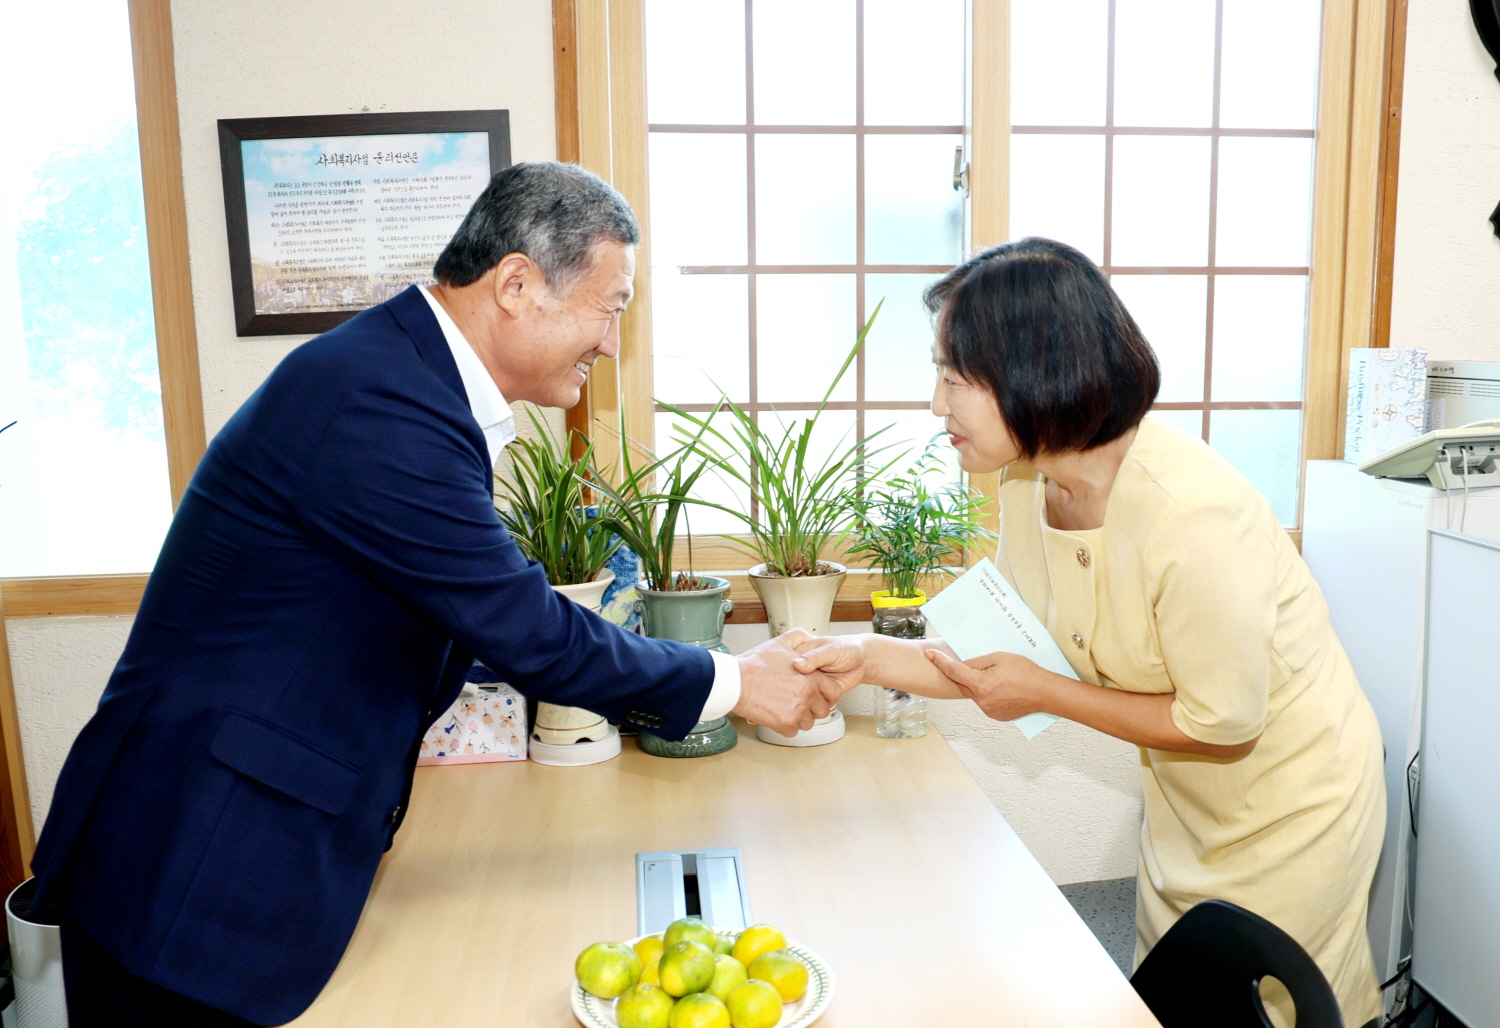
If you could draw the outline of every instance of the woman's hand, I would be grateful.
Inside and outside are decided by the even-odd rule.
[[[866,681],[867,655],[862,636],[811,636],[804,633],[801,638],[788,640],[802,655],[793,662],[793,667],[806,674],[820,671],[836,680],[845,692]]]
[[[960,662],[941,650],[931,649],[926,655],[936,668],[949,678],[960,692],[971,699],[991,718],[1002,721],[1009,721],[1040,711],[1040,691],[1036,686],[1042,669],[1031,660],[1017,654],[999,652]]]

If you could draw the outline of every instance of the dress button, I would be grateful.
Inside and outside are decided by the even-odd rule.
[[[1071,637],[1076,646],[1081,649],[1084,648],[1084,640],[1076,631]]]
[[[1081,548],[1076,551],[1076,557],[1080,565],[1085,568],[1090,567],[1091,559],[1089,554],[1085,549]]]

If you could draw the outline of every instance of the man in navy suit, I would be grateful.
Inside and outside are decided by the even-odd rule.
[[[510,402],[572,407],[593,362],[619,352],[618,320],[631,296],[638,228],[626,201],[598,178],[567,164],[519,164],[496,175],[438,261],[433,288],[414,287],[292,351],[226,425],[206,452],[170,528],[121,660],[64,765],[33,864],[41,902],[59,913],[72,1025],[279,1025],[303,1012],[330,977],[352,934],[378,865],[404,815],[418,744],[432,721],[453,702],[476,656],[531,699],[577,706],[678,739],[698,720],[734,712],[788,734],[826,714],[842,689],[831,678],[797,673],[791,644],[776,639],[737,658],[627,633],[556,594],[501,527],[492,506],[492,465],[515,431]]]

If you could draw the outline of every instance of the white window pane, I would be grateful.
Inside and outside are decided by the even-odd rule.
[[[800,0],[753,0],[755,123],[762,125],[853,125],[855,118],[855,6],[853,0],[820,0],[814,4]]]
[[[1011,136],[1010,225],[1011,237],[1042,236],[1073,245],[1097,263],[1103,262],[1104,192],[1104,137],[1100,135],[1038,135],[1016,134]]]
[[[937,435],[943,435],[938,450],[943,469],[932,477],[930,484],[934,486],[962,480],[962,473],[958,463],[958,453],[946,441],[944,419],[936,417],[928,410],[868,410],[865,415],[865,432],[873,448],[890,447],[876,456],[880,463],[896,460],[895,470],[903,469],[919,458],[928,444]]]
[[[648,137],[650,170],[651,250],[653,264],[667,266],[698,265],[741,265],[747,262],[747,234],[746,137],[742,134],[650,133]]]
[[[1118,136],[1114,140],[1112,255],[1113,266],[1205,266],[1208,254],[1208,222],[1210,166],[1210,139],[1203,137],[1159,136]]]
[[[1215,264],[1233,267],[1260,267],[1307,266],[1310,234],[1313,140],[1302,138],[1225,137],[1220,142],[1218,203]]]
[[[0,577],[139,573],[151,570],[171,515],[138,147],[127,5],[109,0],[75,0],[63,9],[46,5],[10,5],[6,11],[6,34],[0,45],[0,92],[13,97],[35,95],[38,83],[47,83],[45,102],[12,104],[7,108],[5,158],[0,164],[0,430],[0,573]]]
[[[1320,32],[1321,0],[1225,0],[1221,76],[1220,124],[1226,127],[1253,128],[1313,128],[1315,124]]]
[[[1212,121],[1215,15],[1215,0],[1116,0],[1115,93],[1114,123],[1123,126],[1156,127],[1210,126]]]
[[[746,275],[681,275],[674,266],[653,268],[652,334],[655,396],[672,403],[714,402],[722,391],[738,402],[748,401],[748,289]]]
[[[865,397],[869,400],[929,400],[935,384],[935,369],[932,363],[933,325],[922,299],[923,290],[940,276],[931,275],[867,275],[865,287],[866,312],[873,312],[877,304],[884,302],[865,342]]]
[[[745,124],[745,12],[743,0],[645,0],[645,22],[648,120],[652,123],[689,124]]]
[[[1306,323],[1306,277],[1291,275],[1260,275],[1215,277],[1212,398],[1217,401],[1277,401],[1302,399]]]
[[[673,558],[686,564],[689,559],[685,537],[689,533],[697,535],[725,533],[741,534],[746,531],[745,523],[731,514],[701,505],[689,505],[678,528],[679,541]],[[748,489],[725,471],[712,469],[701,477],[692,493],[693,498],[748,513],[750,509]],[[697,426],[671,413],[657,413],[655,427],[656,453],[665,456],[682,443],[686,431],[688,439],[699,430]],[[730,415],[721,413],[712,419],[713,428],[724,434],[729,443],[711,436],[707,437],[710,444],[719,451],[733,448],[733,421]],[[727,569],[707,567],[700,564],[694,568],[709,573]]]
[[[756,329],[758,398],[763,402],[819,402],[858,337],[854,275],[758,275],[757,276]],[[832,398],[838,400],[854,400],[856,393],[855,369],[851,366]]]
[[[1010,50],[1011,76],[1011,120],[1014,125],[1088,126],[1105,124],[1106,105],[1108,0],[1012,0]]]
[[[855,137],[851,135],[797,135],[757,135],[755,146],[757,263],[764,264],[852,264],[855,260]],[[709,179],[714,192],[731,193],[731,186]]]
[[[954,153],[962,138],[957,135],[869,135],[865,140],[866,264],[950,264],[958,262],[962,249],[962,195],[953,188]]]
[[[1210,413],[1210,445],[1230,461],[1270,503],[1280,523],[1289,527],[1296,524],[1301,434],[1301,412],[1297,410],[1218,410]]]
[[[918,8],[906,0],[864,0],[865,89],[864,121],[873,125],[959,125],[963,124],[965,14],[963,0],[925,0]]]
[[[833,460],[855,445],[857,427],[856,412],[849,410],[825,410],[819,416],[807,449],[804,465],[813,478]],[[801,432],[804,422],[816,412],[812,409],[763,411],[759,415],[759,424],[777,443],[784,438],[788,430],[795,436]],[[857,463],[840,480],[851,490],[857,485]]]
[[[1206,311],[1207,277],[1195,275],[1117,275],[1111,277],[1111,284],[1157,354],[1162,376],[1161,387],[1157,398],[1158,402],[1197,402],[1203,399],[1207,317]]]
[[[1181,432],[1201,439],[1203,435],[1203,418],[1204,412],[1200,410],[1159,410],[1153,409],[1149,416],[1154,420],[1164,423]]]

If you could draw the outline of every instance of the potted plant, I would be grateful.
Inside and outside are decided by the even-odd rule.
[[[749,537],[729,537],[748,549],[760,561],[747,572],[765,606],[770,632],[774,636],[796,627],[817,635],[827,632],[833,605],[847,572],[846,566],[823,558],[824,551],[847,535],[850,525],[856,473],[870,468],[872,456],[887,448],[872,449],[870,443],[880,432],[855,442],[839,441],[825,458],[817,459],[813,435],[834,390],[856,358],[880,309],[877,305],[814,413],[773,429],[738,404],[725,398],[721,405],[732,423],[727,431],[712,425],[711,416],[697,416],[666,404],[662,405],[698,428],[693,445],[748,489],[756,515],[710,503],[744,521]],[[842,716],[837,710],[792,741],[761,728],[757,734],[768,741],[804,746],[833,741],[843,735]]]
[[[643,584],[637,587],[637,611],[641,614],[644,633],[650,637],[677,641],[727,653],[721,634],[727,614],[734,608],[727,594],[731,583],[725,578],[696,574],[692,569],[690,533],[687,538],[689,558],[687,571],[675,569],[676,534],[679,521],[684,520],[692,489],[715,461],[700,450],[703,428],[670,453],[638,466],[631,458],[631,445],[623,445],[618,482],[599,481],[597,489],[610,503],[603,523],[640,558]],[[728,750],[738,742],[737,732],[725,717],[697,724],[683,741],[669,741],[642,730],[637,741],[644,751],[660,756],[703,756]],[[622,419],[620,438],[628,439]]]
[[[989,533],[979,523],[984,498],[960,483],[948,482],[934,488],[928,483],[942,469],[936,438],[909,467],[887,478],[874,479],[852,502],[856,540],[847,552],[881,569],[883,589],[871,593],[874,632],[911,640],[925,637],[926,622],[920,610],[927,597],[919,585],[926,576],[941,573],[956,577],[957,569],[947,561]],[[903,691],[880,688],[875,697],[876,734],[890,738],[919,737],[927,732],[926,699]]]
[[[553,589],[597,614],[604,594],[615,576],[604,567],[621,544],[609,527],[612,510],[607,498],[593,504],[589,493],[597,484],[593,444],[587,441],[575,458],[533,412],[529,414],[537,437],[514,442],[507,450],[502,473],[496,473],[498,517],[526,556],[542,565]],[[619,750],[618,732],[600,715],[583,709],[539,702],[535,714],[532,756],[543,762],[590,763],[614,756]],[[598,746],[589,750],[573,745],[587,740]]]

